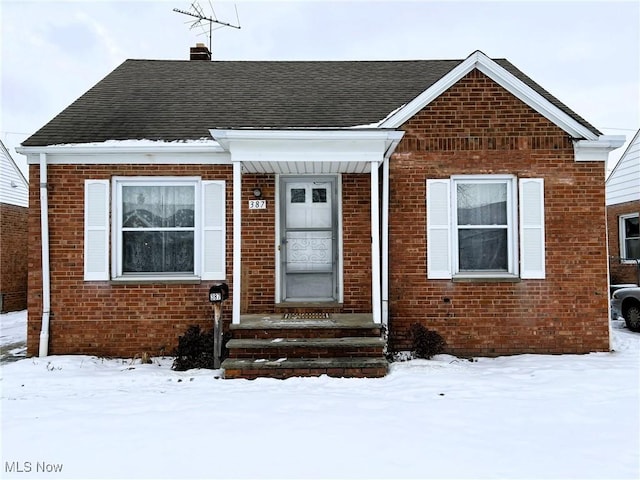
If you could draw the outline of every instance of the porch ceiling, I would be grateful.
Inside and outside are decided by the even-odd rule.
[[[294,174],[326,174],[349,173],[355,174],[370,173],[371,169],[371,162],[359,161],[288,161],[242,161],[242,172],[254,174],[266,173],[283,174],[287,175]]]

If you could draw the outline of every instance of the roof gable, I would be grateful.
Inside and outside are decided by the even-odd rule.
[[[606,205],[614,205],[631,201],[636,201],[640,200],[640,130],[638,130],[606,181]]]
[[[28,182],[2,142],[0,140],[0,203],[4,203],[26,207],[28,206]]]
[[[408,104],[381,123],[383,127],[398,127],[474,69],[477,69],[536,111],[567,132],[574,138],[584,138],[592,141],[599,137],[599,132],[538,86],[534,87],[532,82],[525,75],[516,76],[505,67],[515,70],[513,66],[505,61],[493,61],[480,51],[476,51]],[[524,83],[528,79],[531,85]]]

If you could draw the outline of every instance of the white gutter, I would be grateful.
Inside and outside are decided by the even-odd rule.
[[[42,259],[42,317],[39,348],[39,357],[48,356],[49,336],[50,310],[50,273],[49,250],[48,206],[47,164],[46,153],[40,153],[40,175],[41,237]]]
[[[618,148],[625,144],[626,138],[624,135],[602,135],[596,140],[574,140],[575,161],[578,162],[601,161],[607,161],[609,152]]]

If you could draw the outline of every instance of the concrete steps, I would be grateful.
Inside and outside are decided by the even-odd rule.
[[[332,314],[326,319],[283,318],[278,314],[271,316],[257,316],[241,319],[240,325],[231,325],[232,338],[226,344],[229,354],[222,364],[225,378],[237,378],[254,379],[260,377],[278,378],[282,379],[297,376],[312,376],[327,375],[337,377],[383,377],[388,371],[388,363],[384,356],[385,341],[381,337],[381,327],[372,322],[370,316],[359,314]]]

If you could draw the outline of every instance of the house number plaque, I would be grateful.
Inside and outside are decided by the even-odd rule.
[[[249,208],[250,210],[257,209],[266,209],[266,200],[249,200]]]

